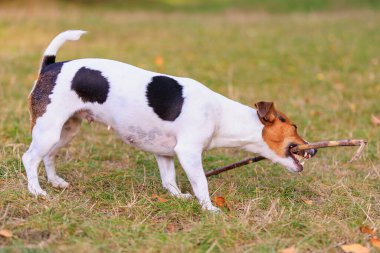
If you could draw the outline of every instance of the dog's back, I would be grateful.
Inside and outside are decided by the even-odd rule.
[[[33,130],[39,117],[42,125],[50,125],[48,122],[67,121],[71,117],[83,118],[102,123],[111,127],[128,143],[144,150],[165,155],[173,154],[176,141],[176,129],[184,128],[188,122],[196,122],[208,131],[215,126],[207,126],[208,122],[217,122],[209,119],[215,117],[215,109],[217,96],[213,96],[215,93],[196,81],[188,78],[183,78],[165,75],[141,69],[131,65],[112,60],[91,58],[79,59],[63,62],[55,62],[55,55],[65,39],[65,34],[70,38],[77,38],[83,31],[71,31],[60,34],[54,39],[45,52],[41,65],[39,77],[29,97],[30,103],[31,125]],[[184,110],[188,112],[183,114]]]

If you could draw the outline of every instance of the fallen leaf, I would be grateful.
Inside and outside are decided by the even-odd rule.
[[[323,73],[318,73],[316,76],[317,80],[321,81],[325,79],[325,77]]]
[[[380,248],[380,240],[376,237],[374,237],[370,239],[370,242],[373,247]]]
[[[164,60],[162,56],[157,56],[155,59],[155,64],[158,66],[162,66],[164,62]]]
[[[169,223],[168,225],[167,223],[166,229],[168,233],[174,233],[176,230],[176,228],[174,224],[173,223]]]
[[[291,246],[291,247],[280,250],[280,253],[296,253],[296,248],[293,246],[295,245]]]
[[[0,236],[7,238],[11,238],[13,235],[12,231],[6,229],[2,229],[1,231],[0,229]]]
[[[309,112],[310,116],[319,116],[321,114],[320,111],[316,110],[312,110]]]
[[[164,203],[168,201],[167,199],[161,197],[156,194],[152,194],[152,198],[157,199],[159,202]]]
[[[339,247],[345,252],[348,253],[370,253],[370,249],[359,244],[346,244],[348,245],[343,245]]]
[[[374,230],[369,228],[370,227],[365,226],[361,226],[359,229],[361,233],[372,235],[376,234],[375,233],[375,232]]]
[[[380,125],[380,118],[376,116],[372,115],[371,118],[372,124],[376,126]]]
[[[226,202],[224,198],[220,196],[214,198],[216,199],[214,200],[215,204],[217,207],[221,207],[225,206]]]
[[[356,108],[357,108],[356,104],[352,103],[351,102],[350,107],[351,110],[354,114],[356,112]]]
[[[315,202],[313,200],[307,199],[302,199],[303,202],[308,205],[311,205]]]

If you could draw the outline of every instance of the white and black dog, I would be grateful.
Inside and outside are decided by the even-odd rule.
[[[40,186],[38,179],[38,168],[40,161],[44,161],[48,181],[55,187],[66,188],[69,184],[57,175],[54,164],[55,157],[59,149],[70,142],[79,131],[82,119],[103,123],[115,130],[123,141],[137,148],[153,153],[156,157],[163,185],[172,195],[187,198],[191,194],[183,194],[177,186],[173,156],[177,156],[190,181],[195,195],[205,210],[218,210],[210,200],[208,186],[202,165],[202,151],[218,147],[236,147],[254,153],[258,153],[274,162],[280,163],[292,172],[299,172],[303,169],[298,156],[309,158],[315,154],[316,150],[301,151],[295,154],[289,151],[292,146],[306,143],[297,133],[296,126],[282,113],[276,110],[272,102],[260,102],[256,104],[257,110],[234,101],[214,92],[193,79],[171,76],[147,71],[124,63],[111,60],[90,58],[73,60],[64,62],[55,62],[56,54],[61,45],[68,40],[78,40],[85,31],[71,30],[60,34],[53,40],[45,51],[42,61],[38,78],[29,96],[29,104],[31,117],[32,143],[22,159],[27,175],[29,191],[35,195],[48,195]]]

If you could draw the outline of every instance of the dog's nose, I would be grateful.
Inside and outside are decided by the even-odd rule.
[[[311,157],[315,156],[317,152],[317,149],[309,149],[305,151],[311,156],[309,157]]]

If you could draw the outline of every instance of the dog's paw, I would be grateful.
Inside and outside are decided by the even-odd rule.
[[[65,180],[58,176],[56,176],[52,179],[47,180],[52,184],[53,187],[58,188],[64,189],[68,187],[69,187],[69,183],[65,181]]]
[[[217,213],[215,214],[221,213],[221,209],[218,208],[214,206],[213,206],[210,208],[206,210],[212,213]]]
[[[189,193],[178,193],[180,194],[176,193],[178,194],[171,194],[174,196],[181,199],[191,199],[193,196]]]
[[[46,192],[47,191],[42,190],[42,188],[38,186],[30,185],[29,183],[28,188],[29,192],[35,196],[38,197],[36,196],[40,196],[47,197],[48,196]]]
[[[202,209],[208,211],[212,213],[220,213],[221,211],[222,210],[214,206],[210,203],[208,204],[202,204]]]

